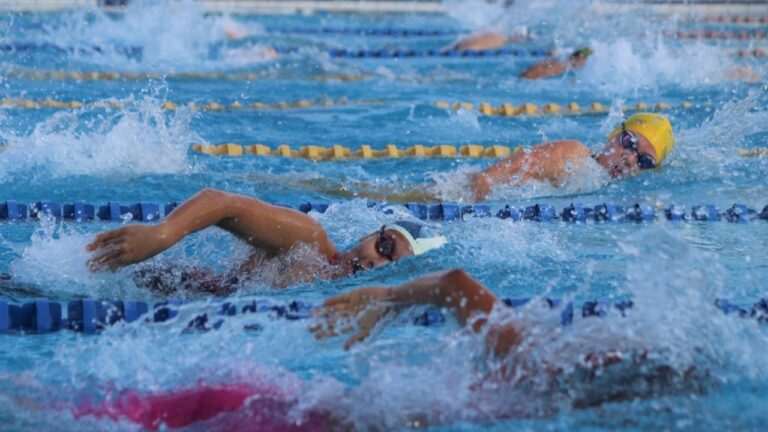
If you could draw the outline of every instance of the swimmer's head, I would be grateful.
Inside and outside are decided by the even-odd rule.
[[[597,162],[604,166],[612,176],[617,177],[635,174],[641,170],[658,167],[669,154],[674,145],[674,136],[671,124],[667,118],[661,115],[653,113],[639,113],[630,117],[619,125],[609,134],[606,146],[597,157]]]
[[[573,52],[570,56],[571,59],[580,59],[585,60],[595,52],[590,48],[588,47],[583,47]]]
[[[347,252],[347,261],[352,273],[362,270],[366,270],[390,263],[411,255],[419,255],[440,247],[447,242],[445,237],[429,226],[418,222],[398,221],[391,224],[384,225],[378,230],[363,238],[358,246]]]

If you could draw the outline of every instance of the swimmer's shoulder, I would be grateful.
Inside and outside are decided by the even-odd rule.
[[[582,157],[589,157],[591,153],[588,147],[580,141],[574,140],[559,140],[545,143],[540,146],[541,148],[549,153],[555,154],[561,157],[567,157],[571,158]]]

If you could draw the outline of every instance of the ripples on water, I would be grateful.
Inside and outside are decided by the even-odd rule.
[[[1,43],[37,42],[76,47],[142,47],[141,57],[126,56],[118,50],[68,55],[31,53],[2,57],[1,69],[115,70],[141,72],[260,71],[272,78],[247,82],[165,80],[100,82],[28,81],[0,76],[0,84],[8,97],[125,102],[129,109],[114,111],[86,107],[68,111],[0,110],[0,141],[13,144],[0,154],[0,199],[168,202],[183,199],[203,187],[216,187],[295,205],[310,200],[340,202],[316,217],[341,248],[351,247],[361,237],[406,214],[396,207],[393,215],[369,209],[364,199],[347,200],[363,182],[381,187],[428,182],[445,199],[467,202],[466,179],[488,161],[443,160],[316,163],[298,160],[224,159],[189,154],[189,143],[206,142],[371,145],[453,144],[516,145],[565,138],[581,139],[595,151],[622,116],[621,103],[692,101],[697,109],[669,111],[679,143],[661,171],[614,183],[596,171],[562,188],[540,185],[494,191],[491,205],[548,202],[561,208],[572,202],[668,205],[742,202],[759,209],[768,203],[767,158],[741,158],[735,149],[766,146],[766,86],[731,79],[733,68],[748,66],[762,76],[766,63],[731,56],[742,44],[677,41],[656,36],[657,31],[688,27],[679,21],[640,15],[603,17],[591,11],[592,2],[519,2],[506,14],[498,6],[449,1],[449,17],[372,18],[364,16],[246,17],[205,15],[198,5],[138,4],[117,17],[94,10],[44,16],[5,15],[2,22],[11,30],[0,34]],[[768,402],[767,333],[754,321],[717,312],[712,299],[722,296],[746,305],[765,295],[767,228],[758,222],[750,224],[546,225],[493,219],[444,224],[442,229],[451,242],[441,250],[343,281],[307,283],[277,292],[262,280],[242,283],[236,296],[319,301],[329,295],[364,285],[394,284],[432,270],[461,266],[503,297],[556,297],[580,303],[591,298],[632,299],[636,304],[626,317],[576,318],[573,326],[560,327],[560,309],[548,310],[535,301],[520,309],[497,311],[493,322],[516,321],[526,330],[523,346],[502,362],[483,355],[485,334],[468,334],[451,321],[433,329],[402,324],[421,310],[407,311],[349,353],[342,352],[342,338],[316,342],[306,330],[306,322],[272,321],[263,316],[229,316],[218,331],[181,335],[189,318],[212,305],[198,296],[177,321],[154,325],[117,325],[96,338],[68,334],[0,338],[4,406],[0,418],[12,428],[127,429],[131,425],[90,419],[74,420],[65,409],[40,417],[34,406],[106,398],[123,388],[154,392],[195,383],[269,380],[289,392],[295,417],[311,411],[333,411],[359,429],[447,423],[455,428],[610,429],[622,428],[731,429],[757,430],[768,419],[762,407]],[[411,41],[341,36],[277,36],[266,31],[267,26],[394,27],[475,29],[483,25],[519,32],[521,24],[536,38],[525,47],[556,47],[566,51],[588,43],[596,52],[585,68],[569,76],[540,82],[522,82],[514,76],[534,60],[522,58],[483,60],[341,61],[322,54],[329,47],[373,48],[405,45]],[[87,272],[83,247],[97,231],[113,225],[42,222],[38,224],[0,225],[0,272],[12,272],[17,291],[8,290],[3,297],[49,296],[60,301],[80,297],[157,299],[163,297],[134,286],[131,269],[99,275]],[[465,110],[449,114],[430,105],[442,99],[493,102],[604,102],[612,107],[609,117],[487,118]],[[213,229],[193,236],[152,261],[157,264],[208,266],[225,273],[249,256],[248,247]],[[164,99],[187,103],[296,100],[325,97],[382,99],[383,105],[310,110],[229,113],[165,112],[159,108]],[[631,357],[594,375],[577,366],[588,354],[620,348]],[[244,55],[272,45],[302,49],[271,62]],[[367,77],[361,81],[317,80],[310,77],[341,73]],[[307,190],[306,181],[335,186],[336,194]],[[623,396],[641,396],[635,400],[573,410]],[[423,49],[451,43],[446,40],[412,42]],[[224,428],[227,418],[212,420],[200,427]],[[279,265],[263,269],[265,279],[279,276]],[[487,376],[513,374],[511,383],[498,383]],[[260,332],[243,332],[244,325],[260,323]],[[229,42],[225,31],[238,32],[244,39]]]

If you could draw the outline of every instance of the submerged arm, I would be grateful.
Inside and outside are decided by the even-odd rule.
[[[431,305],[449,310],[454,313],[459,323],[463,326],[471,323],[473,331],[480,331],[498,301],[497,297],[480,283],[461,269],[455,269],[431,274],[413,280],[392,288],[376,287],[363,288],[327,299],[320,314],[326,317],[325,327],[321,324],[312,326],[311,330],[319,338],[335,335],[335,320],[339,315],[348,317],[358,316],[359,331],[344,344],[347,349],[355,343],[365,339],[380,319],[386,315],[390,306],[405,307],[413,305]],[[510,347],[519,343],[519,331],[514,325],[506,324],[501,331],[495,332],[501,335],[493,340],[494,348],[499,353],[498,346]]]
[[[490,314],[498,299],[492,292],[487,289],[479,282],[461,269],[454,269],[448,271],[430,274],[389,289],[389,296],[385,299],[395,305],[431,305],[447,309],[454,313],[457,319],[462,326],[466,325],[472,316],[477,314],[484,315]],[[478,330],[484,323],[484,319],[474,321],[473,329]]]
[[[335,248],[320,224],[309,216],[293,210],[268,204],[260,200],[210,189],[204,189],[177,208],[163,221],[156,225],[132,225],[99,234],[85,249],[97,253],[88,262],[92,270],[107,268],[113,269],[145,260],[169,248],[189,234],[214,225],[226,230],[254,246],[275,254],[283,252],[300,242],[319,245],[319,252],[329,257],[335,252]]]
[[[279,182],[304,190],[309,190],[331,196],[347,198],[366,198],[374,201],[395,203],[414,202],[439,201],[439,196],[429,188],[421,184],[415,185],[401,184],[384,186],[361,181],[344,181],[337,178],[324,177],[320,178],[298,179],[282,177]],[[250,175],[250,179],[268,183],[276,181],[274,176]]]
[[[470,51],[475,51],[499,48],[505,45],[509,39],[505,34],[497,32],[479,32],[462,39],[456,43],[445,48],[447,50]]]

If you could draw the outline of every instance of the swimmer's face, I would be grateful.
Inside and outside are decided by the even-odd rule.
[[[647,155],[656,160],[656,151],[649,141],[640,133],[632,132],[637,138],[637,151],[622,146],[621,139],[621,132],[609,139],[604,148],[598,155],[597,162],[605,168],[612,177],[627,177],[637,174],[640,170],[638,163],[638,154]]]
[[[359,245],[350,251],[348,264],[352,273],[357,273],[358,271],[369,270],[414,254],[407,240],[398,231],[392,230],[386,230],[383,232],[377,231],[361,239]]]

